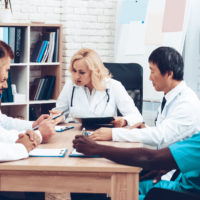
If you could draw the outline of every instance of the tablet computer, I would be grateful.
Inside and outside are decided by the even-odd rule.
[[[113,127],[113,124],[110,122],[114,120],[114,117],[91,117],[89,118],[80,118],[81,123],[82,121],[82,126],[88,129],[90,128],[92,129],[96,129],[102,127]]]

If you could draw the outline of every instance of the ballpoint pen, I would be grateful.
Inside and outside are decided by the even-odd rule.
[[[66,127],[68,126],[65,127],[59,130],[56,130],[56,132],[61,132],[72,129],[75,127],[73,126]]]
[[[51,118],[51,120],[53,120],[63,115],[68,112],[68,109],[61,112],[61,113]],[[39,126],[40,125],[35,126],[32,130],[36,130],[40,127]]]

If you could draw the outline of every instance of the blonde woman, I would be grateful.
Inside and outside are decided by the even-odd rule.
[[[92,117],[105,117],[114,116],[116,120],[112,121],[112,122],[115,127],[122,127],[128,125],[133,125],[139,122],[144,121],[140,113],[134,104],[133,100],[132,100],[121,83],[111,78],[107,69],[103,64],[98,54],[93,50],[85,48],[80,50],[72,57],[69,69],[70,70],[72,79],[68,80],[65,85],[59,96],[57,101],[56,106],[51,113],[56,114],[62,111],[67,110],[70,115],[75,118]],[[121,117],[117,117],[117,108],[123,116]]]

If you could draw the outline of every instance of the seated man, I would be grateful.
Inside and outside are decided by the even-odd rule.
[[[189,191],[200,194],[200,161],[199,163],[200,155],[200,132],[185,140],[175,143],[166,148],[158,150],[154,150],[143,148],[120,148],[103,145],[98,144],[85,136],[79,135],[73,141],[73,146],[77,151],[85,154],[86,155],[97,155],[109,159],[118,163],[128,165],[141,167],[146,170],[166,170],[179,169],[181,172],[179,176],[173,181],[169,181],[163,180],[157,182],[156,184],[151,180],[140,182],[139,193],[140,191],[140,200],[144,198],[148,191],[154,187],[169,189],[177,191]]]
[[[32,149],[37,146],[40,141],[47,142],[50,137],[55,133],[55,127],[54,122],[50,119],[49,115],[43,115],[38,118],[35,122],[31,122],[23,120],[17,119],[12,118],[5,115],[0,112],[0,134],[1,150],[0,161],[14,160],[23,158],[28,157],[28,152]],[[10,69],[10,62],[12,58],[13,60],[14,55],[12,50],[7,44],[0,40],[0,100],[4,89],[5,89],[9,86],[7,84],[8,72]],[[39,125],[38,131],[33,131],[32,128]],[[18,133],[26,133],[26,135],[20,134]],[[29,132],[25,130],[30,129]],[[18,136],[19,135],[19,139]]]
[[[54,122],[50,119],[49,115],[43,115],[38,118],[35,122],[33,122],[17,119],[12,118],[5,115],[0,112],[0,162],[7,161],[16,160],[29,157],[28,151],[29,152],[34,148],[41,142],[46,143],[49,139],[55,132],[55,126]],[[7,44],[0,40],[0,101],[2,96],[3,90],[7,88],[7,84],[8,72],[10,69],[10,62],[14,57],[13,51]],[[39,126],[37,131],[33,131],[32,128],[37,127],[35,126]],[[2,199],[6,199],[5,195]]]

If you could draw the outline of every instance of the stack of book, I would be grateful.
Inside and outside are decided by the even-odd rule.
[[[30,100],[47,100],[52,98],[55,82],[55,76],[49,76],[51,75],[40,78],[36,78],[30,88]]]
[[[23,62],[24,48],[24,37],[25,31],[24,27],[20,27],[16,26],[18,27],[0,27],[0,40],[2,40],[11,46],[11,47],[14,52],[15,57],[13,61],[12,62],[18,63]]]
[[[42,36],[41,40],[39,40],[35,43],[31,56],[31,62],[52,62],[57,62],[58,60],[58,51],[59,33],[59,29],[47,29],[47,32],[44,32]]]

